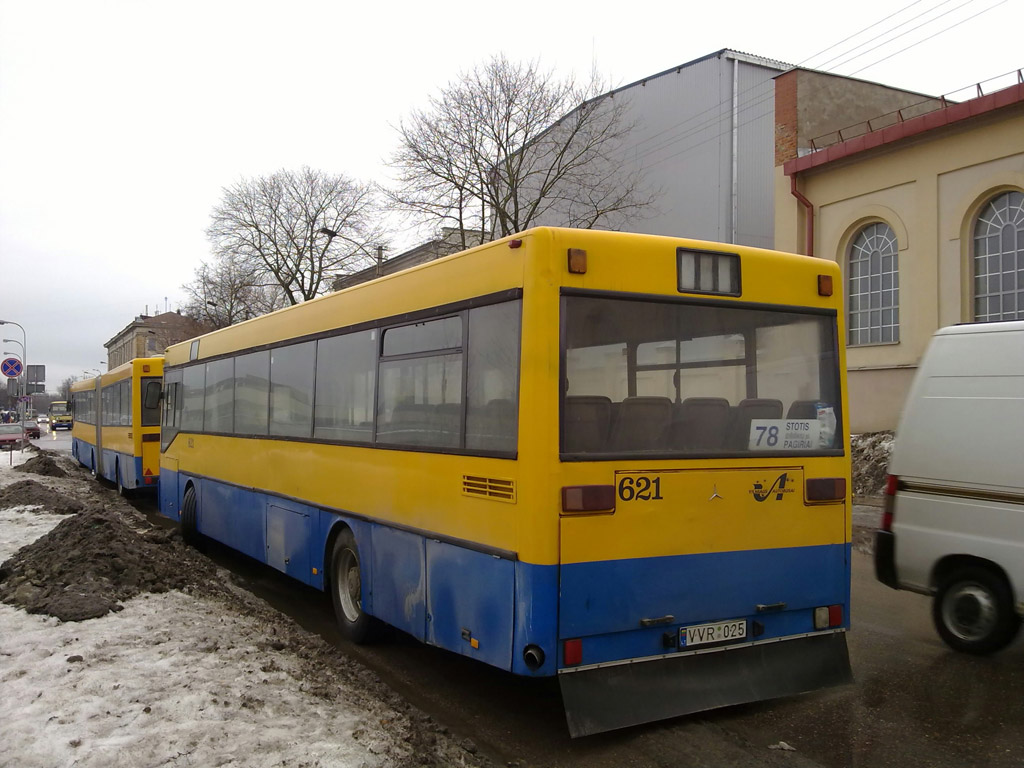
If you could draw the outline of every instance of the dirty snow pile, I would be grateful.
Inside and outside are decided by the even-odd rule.
[[[111,490],[103,488],[66,458],[44,451],[30,458],[26,450],[0,460],[0,762],[5,766],[291,766],[386,767],[488,765],[471,743],[460,743],[443,728],[393,693],[371,672],[232,583],[228,574],[182,543],[176,532],[157,529]]]
[[[884,493],[889,459],[894,440],[894,433],[889,431],[858,434],[851,436],[852,474],[853,497],[858,498],[878,497]]]

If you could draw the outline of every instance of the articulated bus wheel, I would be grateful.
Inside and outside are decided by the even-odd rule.
[[[127,490],[124,486],[122,480],[119,464],[118,461],[115,465],[115,471],[117,492],[121,497],[125,497],[127,494]]]
[[[180,517],[180,527],[182,538],[188,544],[195,546],[199,538],[197,529],[196,516],[196,509],[197,505],[194,487],[190,485],[185,492]]]
[[[367,643],[376,635],[379,628],[379,622],[362,610],[362,584],[359,552],[353,535],[350,529],[344,529],[334,542],[329,573],[331,595],[337,622],[341,633],[345,638],[357,644]]]

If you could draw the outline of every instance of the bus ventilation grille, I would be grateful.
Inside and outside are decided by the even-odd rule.
[[[512,503],[516,502],[515,485],[514,480],[508,479],[490,478],[478,476],[464,475],[462,491],[464,495]]]

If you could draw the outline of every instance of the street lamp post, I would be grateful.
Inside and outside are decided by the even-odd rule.
[[[23,353],[22,356],[22,364],[24,368],[23,375],[24,375],[22,397],[27,396],[28,382],[27,344],[27,335],[24,327],[15,321],[0,320],[0,325],[13,325],[18,327],[21,331],[23,338],[21,344]],[[19,413],[23,419],[25,406],[23,401],[19,399]]]

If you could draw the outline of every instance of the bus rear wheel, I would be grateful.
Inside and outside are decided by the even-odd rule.
[[[187,544],[196,545],[198,538],[198,534],[196,522],[196,497],[194,486],[189,485],[185,492],[180,515],[180,527],[182,538]]]
[[[115,462],[115,471],[117,491],[121,497],[125,497],[127,494],[127,490],[123,484],[120,469],[119,462]]]
[[[330,589],[336,618],[340,632],[347,639],[356,644],[363,644],[372,640],[378,629],[378,621],[362,610],[362,582],[360,557],[355,538],[350,529],[345,529],[336,538],[332,551],[330,571]]]

